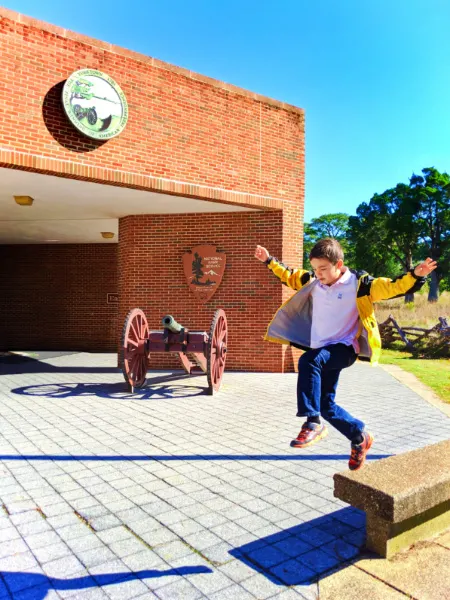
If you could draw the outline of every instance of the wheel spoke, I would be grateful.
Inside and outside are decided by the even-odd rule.
[[[134,319],[133,319],[130,324],[130,328],[132,331],[134,335],[135,340],[137,341],[139,340],[139,336],[137,331],[135,327]],[[130,333],[131,335],[131,330]]]
[[[138,359],[138,355],[136,354],[134,354],[129,361],[129,368],[130,372],[135,372]]]
[[[217,359],[215,362],[215,382],[217,382],[219,378],[220,372],[219,366],[219,362]]]
[[[142,317],[141,315],[137,315],[136,322],[136,329],[139,337],[137,338],[140,339],[141,339],[142,329],[142,324],[143,322]]]
[[[138,365],[136,376],[136,382],[140,382],[142,380],[143,368],[143,361],[141,360],[139,360]]]

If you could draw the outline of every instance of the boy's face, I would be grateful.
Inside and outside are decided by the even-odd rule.
[[[336,264],[331,263],[328,259],[324,258],[313,258],[310,262],[316,277],[324,285],[331,285],[338,280],[342,273],[343,264],[343,260],[340,259]]]

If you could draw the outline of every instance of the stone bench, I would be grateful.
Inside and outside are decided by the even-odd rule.
[[[424,540],[450,528],[450,440],[367,464],[362,469],[354,472],[348,471],[334,475],[334,496],[367,513],[367,548],[386,558],[420,540]]]

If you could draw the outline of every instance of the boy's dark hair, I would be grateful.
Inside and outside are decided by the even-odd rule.
[[[314,246],[310,252],[309,257],[310,260],[314,258],[318,259],[323,258],[328,259],[332,264],[336,264],[340,260],[344,260],[344,255],[343,250],[340,244],[336,239],[332,238],[325,238],[318,241]]]

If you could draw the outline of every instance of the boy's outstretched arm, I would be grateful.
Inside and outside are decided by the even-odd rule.
[[[280,279],[282,283],[295,290],[301,289],[304,285],[310,281],[313,276],[309,271],[301,269],[292,269],[277,261],[277,259],[271,256],[266,248],[258,245],[255,251],[255,258],[267,264],[268,268]]]
[[[425,282],[424,278],[437,268],[437,262],[428,257],[427,259],[409,272],[393,280],[382,277],[376,278],[371,281],[370,295],[373,302],[384,300],[398,296],[402,296],[409,292],[414,292],[419,290]]]

